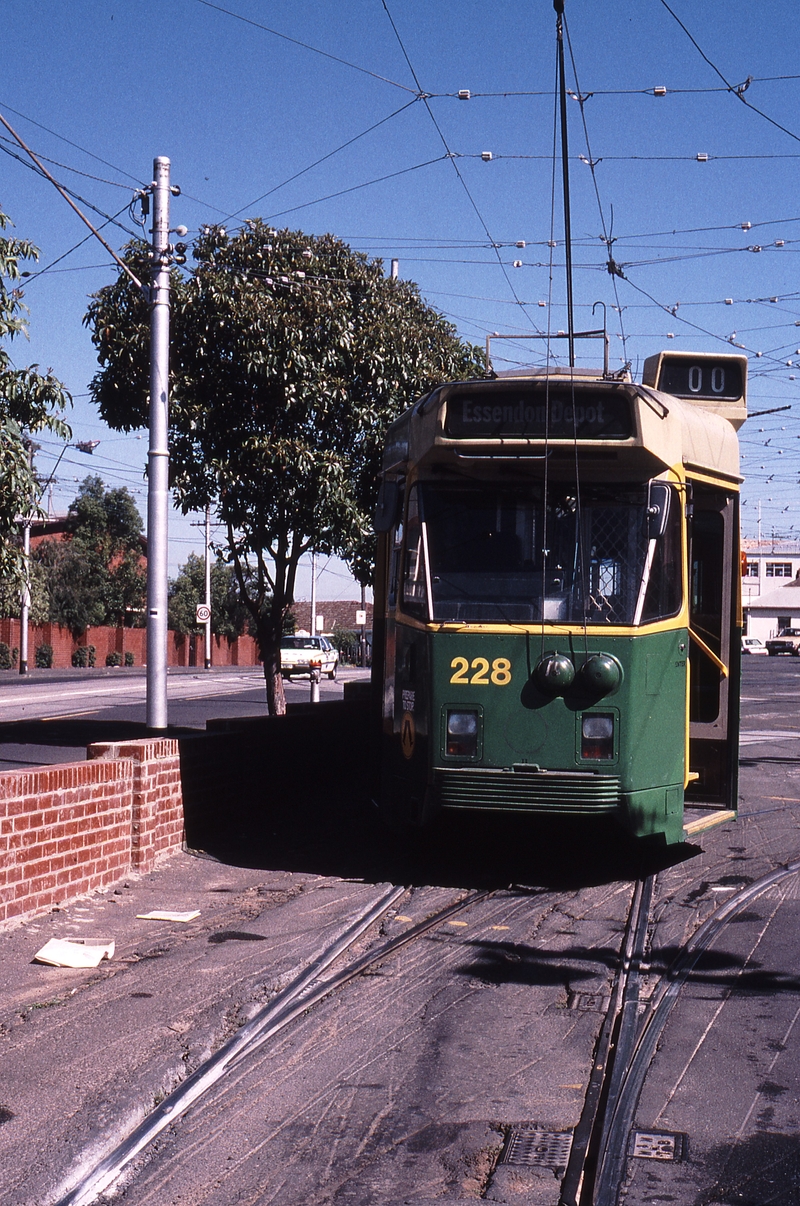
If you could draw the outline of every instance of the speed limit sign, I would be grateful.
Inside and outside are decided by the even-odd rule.
[[[198,604],[196,607],[196,622],[200,624],[205,624],[211,619],[211,611],[210,607],[204,604]]]

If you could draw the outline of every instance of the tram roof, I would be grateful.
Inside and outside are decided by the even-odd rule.
[[[383,471],[399,471],[408,465],[432,464],[453,459],[485,461],[487,457],[522,461],[545,444],[553,451],[577,446],[581,463],[603,462],[605,477],[615,460],[622,476],[653,476],[669,468],[701,473],[735,482],[740,481],[737,430],[746,417],[746,399],[685,398],[625,379],[604,378],[597,370],[550,371],[531,369],[491,377],[446,383],[435,388],[400,416],[388,429]],[[542,420],[545,398],[551,407],[546,438]],[[568,417],[560,435],[553,413]],[[582,428],[575,437],[572,430],[579,417]],[[606,424],[595,421],[599,410]]]

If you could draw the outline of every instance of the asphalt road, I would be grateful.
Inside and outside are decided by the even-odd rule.
[[[144,668],[33,670],[24,677],[13,671],[0,672],[0,770],[84,759],[86,745],[93,741],[132,738],[145,734],[146,704],[146,674]],[[204,729],[207,719],[266,714],[264,675],[261,667],[236,667],[205,670],[171,668],[168,678],[168,712],[171,729]],[[344,682],[368,677],[369,671],[343,667],[336,682],[325,679],[319,684],[321,700],[341,698]],[[306,702],[310,697],[309,679],[300,678],[285,683],[287,702]]]
[[[453,818],[420,844],[398,844],[355,800],[273,800],[265,844],[222,862],[182,854],[166,869],[0,936],[0,1167],[4,1169],[2,1199],[16,1206],[48,1205],[281,988],[387,882],[410,885],[394,912],[361,946],[369,950],[472,888],[491,889],[490,895],[337,991],[236,1067],[136,1160],[108,1200],[139,1206],[324,1203],[333,1206],[460,1206],[477,1201],[556,1206],[560,1182],[549,1168],[497,1161],[507,1135],[535,1124],[554,1135],[577,1125],[636,877],[657,872],[643,1006],[688,938],[735,892],[800,855],[800,662],[751,657],[744,666],[741,818],[663,856],[640,851],[603,826],[546,826],[529,818]],[[691,969],[645,1078],[632,1131],[677,1141],[680,1161],[632,1155],[621,1166],[619,1202],[697,1206],[796,1206],[800,1199],[800,918],[800,876],[792,873],[738,914]],[[115,936],[115,961],[89,973],[42,968],[28,961],[47,936]],[[153,907],[200,908],[200,917],[187,926],[136,920]]]

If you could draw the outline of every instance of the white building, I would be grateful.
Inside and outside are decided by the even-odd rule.
[[[754,540],[742,539],[742,549],[745,555],[744,573],[742,579],[742,596],[745,632],[764,641],[775,635],[782,627],[800,627],[800,542],[783,540]]]

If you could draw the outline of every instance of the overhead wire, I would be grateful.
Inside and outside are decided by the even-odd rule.
[[[35,272],[28,274],[21,274],[25,279],[26,287],[38,278],[51,271],[61,262],[94,237],[91,232],[72,247],[54,260],[49,264]],[[107,219],[98,229],[102,229],[111,222],[128,208],[128,203],[115,215]],[[96,266],[89,267],[105,267],[108,265]]]
[[[207,0],[196,0],[196,2],[229,16],[246,24],[264,31],[278,38],[307,50],[392,86],[407,92],[415,91],[405,85],[364,67],[288,35],[254,20]]]
[[[487,224],[458,166],[456,159],[430,106],[428,94],[424,91],[390,11],[386,0],[380,0],[417,88],[417,93],[423,104],[445,149],[445,156],[451,163],[461,186],[465,193],[488,239],[494,243]],[[538,331],[538,327],[526,310],[523,304],[517,295],[516,290],[506,269],[498,255],[498,260],[510,290],[533,327]]]
[[[588,98],[598,96],[657,95],[660,99],[665,95],[701,94],[722,93],[730,91],[730,86],[722,87],[699,87],[695,88],[673,87],[658,85],[658,93],[654,87],[619,89],[593,89],[584,95]],[[469,99],[523,97],[548,97],[552,94],[546,90],[510,90],[495,92],[476,92],[470,90]],[[752,77],[749,83],[764,83],[789,81],[800,79],[800,74],[764,77]],[[459,99],[465,99],[457,92],[451,92],[431,95]]]
[[[137,238],[135,233],[97,206],[68,186],[54,181],[53,177],[46,171],[37,166],[35,162],[31,163],[23,156],[13,150],[11,146],[6,145],[6,140],[0,137],[0,150],[19,162],[29,170],[38,175],[55,183],[59,189],[97,214],[117,226],[127,234]],[[119,213],[124,212],[128,204]],[[3,118],[0,114],[0,122]]]
[[[270,220],[346,195],[422,169],[445,160],[448,156],[442,155],[428,160],[372,179],[325,195],[310,201],[291,206],[279,211],[272,212],[267,216]],[[207,0],[198,0],[204,4]]]
[[[684,23],[665,0],[660,0],[661,4],[670,14],[686,35],[704,60],[724,83],[728,92],[734,95],[747,107],[794,140],[800,142],[800,136],[777,121],[747,100],[745,93],[753,81],[752,76],[739,85],[732,84],[704,51]]]
[[[114,181],[82,170],[49,157],[38,151],[36,156],[44,162],[90,180],[130,192],[131,188],[130,184]],[[0,142],[9,145],[13,145],[10,139],[0,135]]]
[[[318,158],[313,162],[287,178],[252,201],[229,214],[227,218],[235,218],[246,210],[254,206],[301,177],[355,143],[402,113],[421,98],[416,96],[385,117],[371,125],[366,129],[349,139],[333,150]]]
[[[146,182],[82,146],[9,105],[0,100],[0,109],[10,112],[26,121],[100,163],[127,177],[139,187],[144,187]]]
[[[627,344],[623,318],[623,311],[620,305],[614,261],[612,254],[613,239],[607,227],[595,169],[597,164],[592,153],[585,111],[585,102],[580,90],[580,85],[567,21],[565,14],[562,18],[573,73],[578,94],[580,111],[587,151],[589,165],[603,233],[603,238],[608,256],[607,269],[610,275],[616,304],[623,349],[623,358],[627,361]]]

